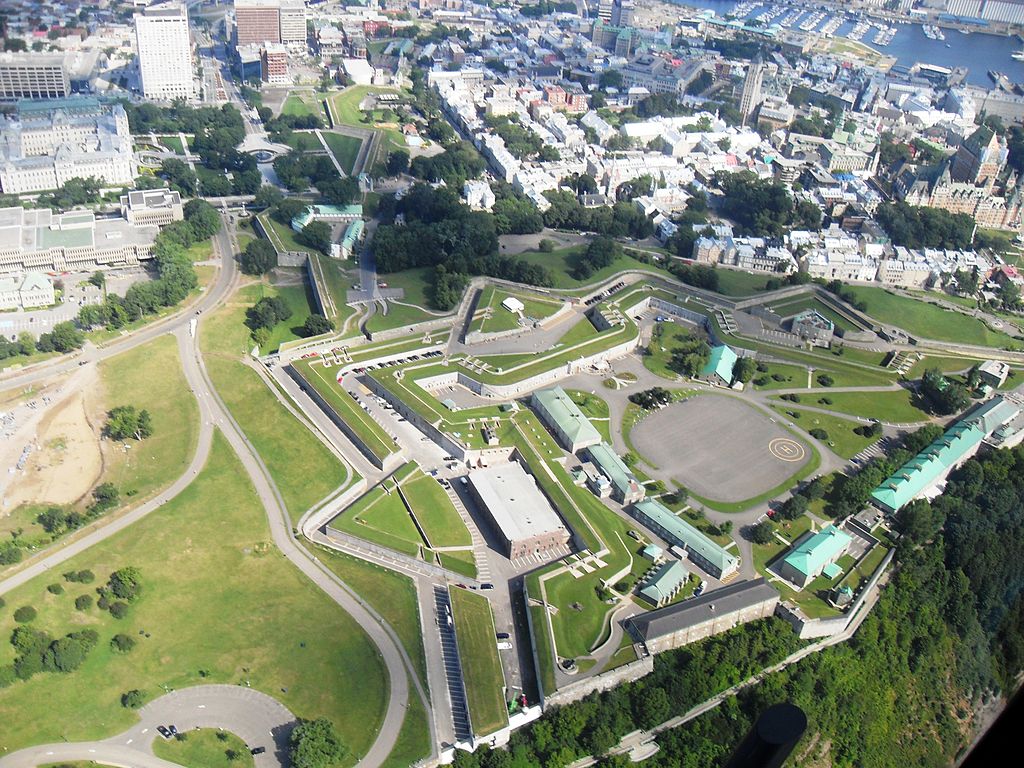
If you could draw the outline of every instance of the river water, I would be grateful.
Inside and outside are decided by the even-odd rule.
[[[878,28],[873,28],[859,41],[895,58],[899,64],[908,67],[918,62],[953,68],[959,66],[966,67],[969,72],[967,82],[984,87],[992,87],[993,83],[986,72],[993,70],[1004,73],[1015,83],[1024,83],[1024,63],[1011,59],[1010,54],[1024,47],[1017,38],[975,32],[964,34],[944,28],[945,41],[932,40],[925,36],[920,24],[897,25],[897,31],[891,43],[885,46],[877,45],[871,40]],[[734,0],[681,0],[679,4],[694,8],[713,10],[719,16],[724,16],[739,4]],[[847,21],[835,31],[835,36],[844,36],[853,29],[856,21],[847,16]],[[748,18],[755,19],[771,6],[766,3],[753,10]],[[810,15],[808,11],[795,20],[789,29],[798,30],[800,23]],[[788,9],[770,23],[777,23],[788,15]],[[834,13],[829,13],[817,26],[819,30]]]

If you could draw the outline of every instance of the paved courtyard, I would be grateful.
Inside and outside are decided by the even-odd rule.
[[[777,486],[793,475],[811,459],[810,449],[767,416],[736,398],[720,395],[698,395],[655,412],[634,427],[630,434],[631,441],[640,455],[696,495],[720,502],[738,502],[757,496]]]

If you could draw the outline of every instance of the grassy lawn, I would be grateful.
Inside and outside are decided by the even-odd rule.
[[[430,546],[437,547],[468,546],[472,544],[471,536],[462,519],[446,492],[434,478],[424,474],[417,468],[414,473],[400,482],[400,486],[419,523],[429,540]]]
[[[882,544],[878,544],[870,550],[866,556],[852,569],[846,575],[841,584],[848,584],[856,592],[864,582],[868,580],[881,563],[889,549]]]
[[[600,586],[599,579],[586,577],[576,578],[569,573],[564,573],[546,581],[545,588],[549,604],[557,608],[558,612],[552,619],[556,644],[559,655],[572,658],[589,654],[604,633],[607,616],[612,607],[597,598],[595,590]]]
[[[418,556],[423,542],[405,505],[394,488],[394,483],[387,480],[366,493],[331,522],[332,527],[414,557]]]
[[[379,275],[380,279],[388,284],[388,288],[401,288],[404,292],[403,302],[424,307],[431,307],[428,297],[433,283],[433,267],[420,267],[401,271]]]
[[[470,578],[477,578],[477,573],[475,559],[471,550],[456,550],[436,553],[441,566]]]
[[[396,450],[395,442],[387,432],[338,384],[333,371],[324,368],[323,362],[300,358],[291,364],[308,384],[313,387],[335,412],[353,431],[370,451],[381,461]]]
[[[523,316],[535,320],[541,320],[554,314],[562,305],[562,301],[543,299],[531,293],[510,291],[487,285],[483,290],[478,300],[474,318],[468,330],[488,333],[514,329],[519,327],[519,313],[512,312],[501,306],[506,298],[513,297],[524,303]]]
[[[839,417],[792,407],[788,404],[772,406],[779,412],[785,414],[799,427],[808,432],[812,429],[824,429],[828,434],[828,439],[824,441],[834,453],[843,458],[850,459],[873,443],[877,438],[859,436],[853,431],[859,424]]]
[[[293,417],[268,389],[258,374],[241,361],[251,347],[248,330],[243,324],[245,307],[254,302],[261,289],[259,285],[251,285],[234,294],[235,301],[227,304],[201,323],[200,342],[207,370],[221,397],[263,459],[284,499],[293,522],[298,520],[306,510],[338,488],[345,478],[345,467],[317,437]]]
[[[871,392],[831,392],[820,390],[812,395],[803,396],[802,401],[809,404],[813,403],[817,407],[864,418],[876,418],[883,422],[900,423],[922,422],[928,419],[927,415],[912,404],[911,392],[901,389],[893,391]],[[831,404],[819,403],[818,394],[831,400]],[[779,406],[788,405],[780,402]]]
[[[158,139],[159,143],[163,146],[177,154],[184,154],[184,149],[180,137],[176,136],[165,136]]]
[[[176,338],[165,335],[143,345],[105,360],[100,365],[105,410],[125,404],[150,411],[153,423],[153,436],[143,441],[111,441],[111,445],[129,445],[128,450],[112,450],[105,457],[101,482],[112,482],[118,487],[123,498],[130,493],[139,501],[169,485],[185,471],[194,453],[198,437],[198,407],[182,372]]]
[[[788,364],[764,362],[759,362],[757,372],[751,384],[755,390],[765,390],[803,388],[807,386],[808,377],[806,368],[800,366]]]
[[[748,296],[763,291],[768,280],[777,276],[769,274],[757,274],[745,272],[740,270],[718,268],[716,272],[718,279],[718,293],[727,296]]]
[[[508,723],[507,708],[504,695],[504,679],[496,645],[494,624],[489,601],[485,597],[460,588],[450,587],[449,590],[460,660],[473,730],[476,735],[483,736],[502,728]]]
[[[431,738],[430,723],[425,709],[418,695],[411,691],[406,712],[396,743],[383,765],[383,768],[406,768],[417,763],[421,759],[427,757],[431,751]],[[410,692],[413,687],[410,680]]]
[[[56,636],[87,627],[98,631],[101,641],[77,670],[66,675],[43,673],[0,690],[0,748],[11,751],[30,744],[101,739],[119,733],[137,721],[135,714],[119,704],[122,692],[139,688],[151,699],[165,691],[205,683],[236,684],[243,681],[275,697],[301,718],[328,717],[334,721],[353,755],[364,753],[372,742],[386,706],[387,674],[375,648],[350,616],[316,588],[272,546],[263,509],[238,460],[218,432],[207,466],[180,495],[142,520],[62,564],[61,570],[92,569],[100,583],[114,570],[129,565],[141,568],[144,592],[121,621],[95,608],[77,612],[72,605],[79,594],[94,594],[94,586],[67,584],[63,595],[50,595],[45,586],[60,579],[53,572],[42,575],[4,595],[9,605],[33,605],[39,612],[33,625]],[[117,653],[109,647],[110,638],[119,631],[135,637],[138,645],[128,654]],[[0,616],[0,636],[8,637],[15,625],[9,611]],[[5,642],[0,649],[0,664],[10,663],[16,651]]]
[[[922,338],[992,347],[1004,347],[1015,342],[1008,334],[991,330],[980,320],[908,297],[889,293],[884,288],[865,286],[846,286],[848,290],[867,305],[867,314],[882,323],[901,327],[911,334]]]
[[[306,92],[292,92],[287,98],[282,108],[281,114],[286,115],[294,115],[298,116],[315,115],[319,117],[326,122],[326,118],[321,103],[324,94],[313,94]]]
[[[357,156],[362,145],[362,140],[351,136],[329,132],[322,132],[322,136],[336,159],[346,173],[351,173]]]
[[[230,732],[211,729],[201,729],[180,733],[181,739],[165,740],[161,738],[154,739],[152,747],[153,752],[157,757],[190,768],[242,768],[254,765],[254,759],[242,739]],[[232,759],[227,756],[232,751],[236,756]]]
[[[566,392],[572,400],[600,433],[606,442],[611,443],[609,408],[607,402],[598,395],[578,390],[567,390]]]
[[[858,330],[858,327],[831,308],[826,305],[813,294],[787,299],[780,302],[766,305],[772,310],[784,318],[788,318],[808,309],[813,309],[833,322],[837,331]]]
[[[316,557],[377,611],[395,631],[410,657],[423,685],[427,686],[426,664],[422,641],[422,629],[415,586],[410,578],[402,574],[325,547],[306,544]]]
[[[271,233],[271,241],[278,250],[311,253],[315,250],[299,243],[295,238],[295,232],[287,225],[280,223],[265,212],[258,215],[265,228]]]
[[[306,133],[294,132],[286,139],[284,143],[293,148],[303,151],[322,151],[323,146],[315,134],[316,133]]]
[[[367,321],[366,326],[371,334],[377,332],[414,324],[435,318],[434,316],[416,306],[410,306],[389,301],[387,315],[382,315],[379,310]]]
[[[553,287],[570,289],[597,283],[619,272],[627,270],[643,271],[670,277],[670,273],[657,266],[640,262],[627,255],[623,254],[616,258],[611,265],[600,270],[584,280],[578,280],[572,276],[574,255],[583,250],[583,245],[552,250],[549,254],[538,251],[528,251],[514,256],[529,263],[544,266],[551,270],[553,277]]]

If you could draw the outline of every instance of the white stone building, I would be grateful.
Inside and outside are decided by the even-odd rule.
[[[142,90],[144,96],[148,99],[167,101],[181,98],[192,99],[195,95],[192,52],[187,9],[184,4],[177,2],[161,2],[142,9],[135,16],[136,41]]]

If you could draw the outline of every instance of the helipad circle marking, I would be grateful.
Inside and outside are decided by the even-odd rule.
[[[803,460],[806,455],[806,449],[798,442],[788,438],[776,438],[770,441],[768,448],[772,455],[779,460],[787,462],[798,462]]]

